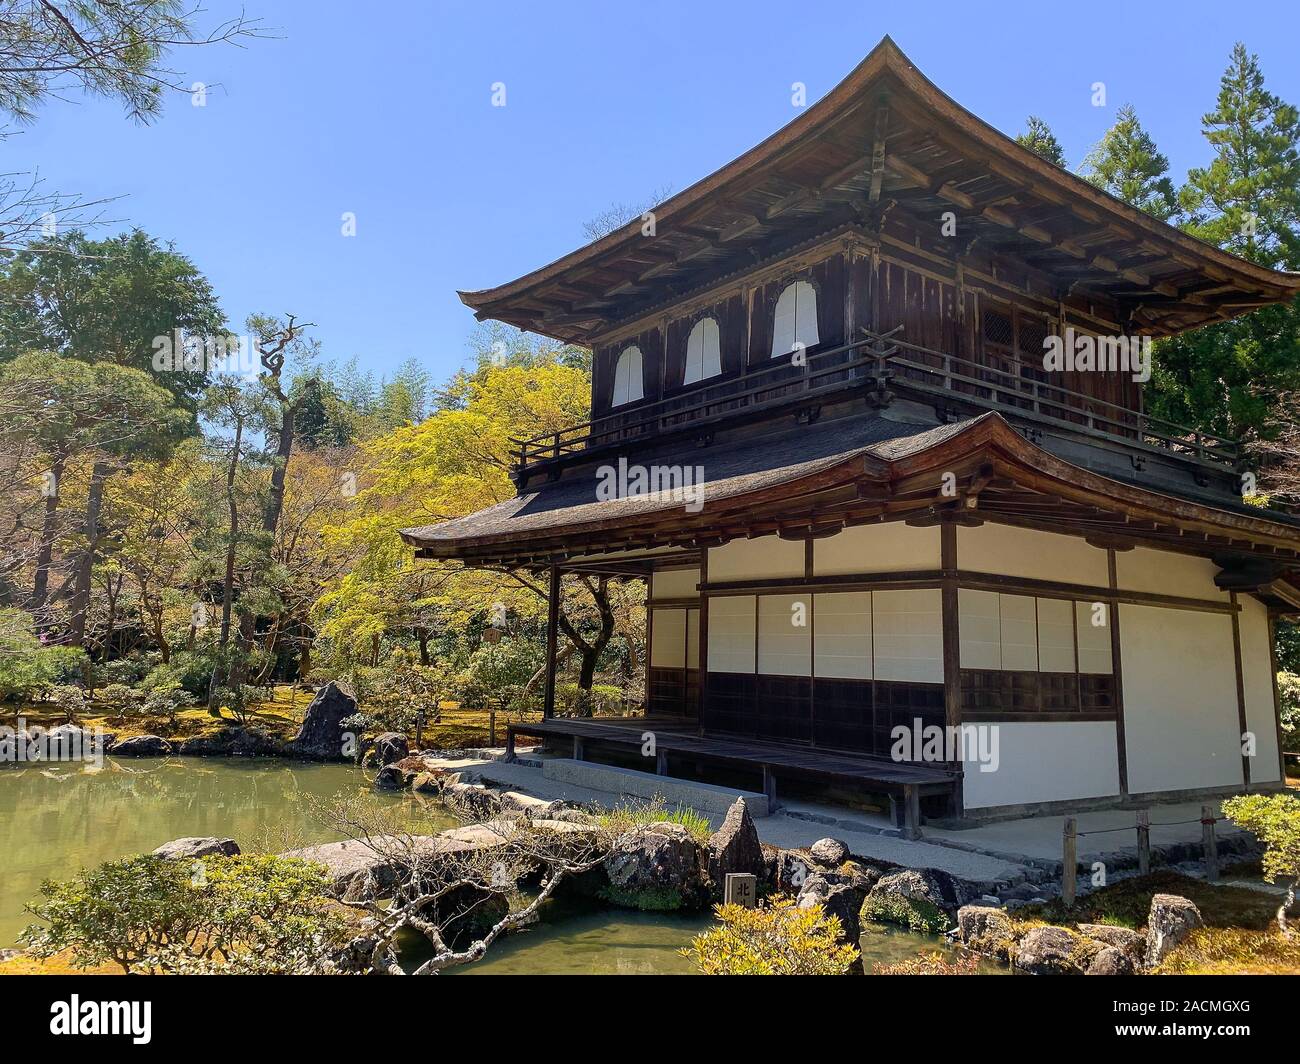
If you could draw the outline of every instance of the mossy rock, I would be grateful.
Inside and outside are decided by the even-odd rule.
[[[951,921],[938,907],[921,898],[903,896],[895,894],[873,894],[866,898],[860,910],[860,920],[894,924],[916,932],[944,933],[951,927]]]
[[[597,895],[603,900],[619,907],[651,912],[669,912],[686,908],[682,892],[672,889],[651,888],[638,890],[625,888],[613,885],[607,885],[597,890]]]

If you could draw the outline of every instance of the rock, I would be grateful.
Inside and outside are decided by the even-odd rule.
[[[414,777],[395,765],[387,765],[379,770],[373,782],[374,790],[403,790],[412,784]]]
[[[702,904],[707,897],[705,886],[706,852],[683,825],[660,821],[644,831],[631,833],[620,843],[620,849],[605,860],[603,866],[611,888],[606,894],[610,901],[645,908],[669,909]]]
[[[100,734],[97,741],[96,733],[73,724],[64,724],[47,732],[45,736],[47,758],[52,761],[83,760],[92,758],[112,743],[113,737]]]
[[[1135,973],[1135,966],[1131,958],[1121,950],[1112,946],[1107,946],[1098,953],[1086,970],[1085,975],[1131,975]]]
[[[1008,962],[1016,947],[1015,926],[1002,908],[985,905],[967,905],[958,910],[957,921],[958,940],[972,951]]]
[[[416,775],[411,784],[411,788],[414,792],[422,794],[439,794],[443,788],[445,772],[441,770],[425,770]]]
[[[143,735],[130,737],[114,743],[107,753],[114,756],[137,757],[168,756],[173,753],[172,744],[157,735]]]
[[[499,795],[500,807],[503,812],[519,812],[531,818],[550,818],[563,807],[564,803],[560,800],[546,800],[520,792],[506,791]]]
[[[324,866],[331,882],[331,893],[342,901],[353,902],[390,896],[393,889],[404,876],[406,864],[398,858],[396,848],[390,855],[382,852],[385,848],[381,841],[373,847],[354,840],[346,840],[286,852],[281,856],[309,861]],[[437,853],[436,837],[418,837],[412,841],[417,853]]]
[[[813,860],[819,865],[831,868],[835,868],[842,864],[848,857],[849,849],[842,841],[828,837],[816,841],[809,847],[808,851]]]
[[[447,801],[462,808],[470,815],[482,817],[495,816],[500,810],[500,800],[496,793],[483,786],[459,782],[450,782],[443,788],[442,795]]]
[[[900,924],[913,930],[941,933],[949,928],[959,903],[951,878],[932,870],[907,869],[880,877],[863,903],[861,919]]]
[[[376,763],[382,767],[404,759],[410,755],[409,747],[406,737],[400,733],[394,732],[385,732],[378,736],[374,741],[373,753]]]
[[[716,893],[723,890],[726,875],[733,873],[748,873],[761,876],[764,868],[763,852],[756,828],[743,798],[737,798],[728,811],[721,826],[710,838],[708,844],[708,872]]]
[[[286,745],[286,751],[293,756],[310,760],[341,761],[351,760],[347,749],[356,739],[355,734],[343,726],[342,721],[356,714],[357,706],[354,699],[332,681],[319,690],[308,707],[298,734]]]
[[[167,842],[152,851],[152,855],[161,857],[167,860],[178,860],[191,859],[216,854],[227,856],[240,855],[240,847],[232,839],[211,837],[184,837]]]
[[[809,877],[814,871],[809,857],[799,850],[778,850],[775,858],[774,883],[777,890],[798,895]]]
[[[806,881],[797,901],[798,907],[804,909],[819,905],[827,916],[837,916],[841,929],[840,941],[856,944],[861,936],[861,910],[867,894],[867,889],[850,881],[850,877],[831,874],[813,873]]]
[[[1152,899],[1148,920],[1145,963],[1149,967],[1154,967],[1162,962],[1165,957],[1188,937],[1192,931],[1206,926],[1196,905],[1187,898],[1169,894],[1155,894]]]
[[[1078,932],[1088,938],[1099,942],[1106,946],[1118,949],[1126,955],[1135,967],[1143,964],[1146,952],[1146,937],[1142,932],[1119,926],[1086,923],[1077,925]]]
[[[278,739],[259,729],[251,728],[240,728],[235,730],[229,751],[232,756],[252,757],[256,756],[277,757],[284,755],[284,746]]]
[[[1095,958],[1105,947],[1066,928],[1054,926],[1034,927],[1022,937],[1016,946],[1012,962],[1016,967],[1033,974],[1045,975],[1068,974],[1081,974],[1089,968]]]

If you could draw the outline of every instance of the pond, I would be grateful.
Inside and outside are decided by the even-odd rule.
[[[377,803],[419,803],[421,831],[454,826],[455,820],[435,804],[408,795],[374,794],[365,776],[355,767],[282,761],[196,758],[107,759],[101,769],[65,764],[0,767],[0,948],[17,946],[19,931],[33,920],[22,907],[35,898],[42,880],[69,878],[82,868],[149,851],[168,840],[185,836],[231,836],[245,848],[279,850],[340,838],[312,815],[311,801],[347,792]],[[590,904],[559,899],[549,904],[539,925],[497,942],[484,960],[456,974],[689,974],[694,966],[677,952],[711,922],[709,914],[668,914],[592,908]],[[949,949],[940,939],[876,930],[862,939],[865,965],[909,959],[924,949]]]

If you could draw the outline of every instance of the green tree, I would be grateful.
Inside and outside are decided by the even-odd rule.
[[[1141,125],[1132,106],[1127,104],[1118,111],[1116,121],[1085,160],[1084,175],[1087,180],[1122,200],[1162,220],[1168,220],[1178,209],[1177,199],[1172,180],[1168,177],[1169,163],[1167,157],[1158,151],[1154,141]]]
[[[1203,132],[1215,154],[1209,166],[1191,170],[1180,197],[1188,232],[1268,267],[1294,269],[1300,265],[1300,131],[1295,109],[1266,90],[1257,59],[1238,43],[1222,79],[1216,109],[1202,117]],[[1300,303],[1265,307],[1239,318],[1211,325],[1157,344],[1149,406],[1155,415],[1249,441],[1267,434],[1280,398],[1300,388]]]
[[[31,121],[38,106],[75,85],[86,93],[118,100],[132,118],[147,123],[160,112],[167,89],[190,91],[177,72],[166,66],[169,55],[176,49],[223,42],[236,43],[259,34],[257,23],[241,15],[201,29],[197,21],[202,9],[172,0],[0,0],[0,109],[19,121]]]
[[[1039,117],[1031,115],[1027,119],[1026,130],[1015,138],[1017,143],[1027,148],[1048,161],[1062,167],[1067,166],[1062,147],[1045,121]]]
[[[0,265],[0,363],[36,349],[90,362],[106,362],[156,375],[157,380],[192,410],[208,378],[205,363],[191,369],[176,349],[175,336],[209,342],[209,351],[226,338],[224,318],[209,282],[188,258],[137,229],[130,233],[94,242],[78,231],[35,244]]]

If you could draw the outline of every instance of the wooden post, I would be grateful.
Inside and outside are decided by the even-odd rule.
[[[658,751],[656,755],[656,774],[664,776],[668,775],[668,762],[666,752]]]
[[[1062,882],[1062,902],[1068,908],[1073,907],[1075,900],[1077,872],[1077,822],[1075,817],[1067,817],[1064,826]]]
[[[777,802],[775,778],[770,765],[762,764],[762,780],[763,790],[768,800],[768,809],[769,815],[778,808]]]
[[[512,726],[507,726],[505,753],[505,762],[512,763],[516,760],[515,743],[515,733]]]
[[[919,791],[915,784],[905,784],[903,800],[904,811],[903,839],[912,840],[920,839],[921,835],[920,824]]]
[[[1218,882],[1219,872],[1215,823],[1216,818],[1214,807],[1210,805],[1203,805],[1201,810],[1202,832],[1206,879],[1210,883]]]
[[[561,593],[561,574],[558,566],[551,566],[549,572],[547,628],[546,643],[544,706],[543,715],[545,720],[553,717],[555,705],[556,671],[557,665],[558,621]]]
[[[572,742],[572,755],[574,760],[582,761],[584,757],[584,743],[580,736],[574,735]]]
[[[1137,832],[1139,871],[1142,876],[1150,873],[1150,812],[1146,809],[1137,811]]]

